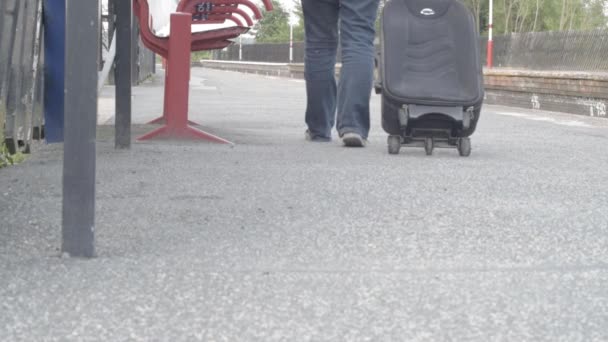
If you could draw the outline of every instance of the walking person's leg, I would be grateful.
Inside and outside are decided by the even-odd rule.
[[[335,69],[338,40],[338,22],[339,0],[302,0],[302,4],[305,21],[306,49],[305,60],[305,73],[307,97],[306,122],[308,126],[307,138],[316,141],[331,141],[331,131],[335,123],[337,88],[335,77]]]
[[[375,24],[380,0],[342,0],[340,10],[340,33],[342,52],[342,67],[338,90],[337,121],[337,130],[347,146],[363,146],[368,136],[370,128],[370,100],[373,83],[374,61],[375,50],[374,46],[375,32]]]

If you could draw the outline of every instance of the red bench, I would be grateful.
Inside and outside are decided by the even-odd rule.
[[[165,123],[162,127],[142,136],[137,140],[146,140],[158,137],[185,138],[199,139],[222,143],[231,143],[226,140],[200,130],[191,126],[188,120],[188,109],[190,70],[190,55],[192,51],[222,49],[234,43],[230,41],[249,31],[254,21],[239,6],[249,7],[253,11],[255,19],[261,19],[260,10],[248,0],[183,0],[178,4],[177,13],[171,14],[170,31],[169,37],[160,37],[155,35],[150,28],[150,12],[147,0],[134,0],[134,11],[140,23],[141,31],[141,38],[144,45],[167,60],[167,68],[166,72],[163,116],[151,123]],[[192,25],[219,24],[231,21],[237,25],[228,27],[192,33]],[[264,0],[266,10],[272,10],[272,5],[269,0]],[[243,26],[243,22],[236,15],[242,16],[248,26]]]
[[[179,3],[177,10],[179,12],[193,13],[193,20],[195,24],[218,24],[223,23],[227,20],[231,20],[238,26],[243,26],[240,17],[246,21],[247,26],[254,26],[252,18],[243,10],[239,8],[239,4],[249,8],[254,14],[255,19],[261,19],[261,12],[254,4],[247,0],[236,1],[222,0],[218,0],[201,3],[201,0],[184,0]]]

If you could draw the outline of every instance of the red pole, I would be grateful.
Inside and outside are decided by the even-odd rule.
[[[191,37],[191,14],[181,13],[173,13],[171,16],[171,37],[169,40],[169,56],[167,60],[168,76],[170,80],[170,84],[167,88],[167,124],[169,128],[181,133],[181,129],[187,126],[188,116],[189,85],[190,73]]]
[[[487,66],[488,68],[492,68],[493,66],[493,41],[491,40],[488,41],[487,50]]]
[[[492,69],[493,65],[493,0],[489,0],[489,35],[487,47],[487,67]]]

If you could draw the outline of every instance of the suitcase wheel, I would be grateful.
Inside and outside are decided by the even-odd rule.
[[[434,147],[434,143],[433,138],[429,137],[428,137],[426,138],[425,139],[424,145],[425,151],[427,156],[431,156],[433,153]]]
[[[388,153],[394,155],[399,154],[399,153],[401,146],[402,141],[400,136],[396,135],[390,135],[388,138]]]
[[[470,156],[471,152],[471,143],[470,138],[466,137],[467,138],[459,138],[457,145],[458,153],[459,151],[460,156],[466,157]]]

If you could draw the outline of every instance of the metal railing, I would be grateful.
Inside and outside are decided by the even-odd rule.
[[[217,50],[213,52],[213,59],[220,60],[238,61],[241,54],[242,54],[242,61],[268,62],[271,63],[289,63],[289,43],[257,43],[255,44],[248,44],[240,46],[237,44],[231,46],[223,50]],[[305,46],[304,42],[297,42],[293,44],[293,63],[304,63]]]
[[[134,39],[136,39],[137,44],[134,53],[135,64],[134,69],[135,76],[133,79],[136,84],[140,84],[141,83],[153,75],[156,71],[156,54],[144,46],[143,42],[139,38],[139,25],[135,19],[134,21]]]
[[[520,68],[539,70],[578,71],[608,71],[608,29],[588,31],[546,32],[525,33],[494,37],[494,65],[498,67]],[[278,44],[254,44],[242,46],[242,61],[289,63],[289,43],[280,43]],[[215,52],[213,58],[219,60],[238,61],[240,45],[236,44],[226,49]],[[294,43],[294,63],[302,63],[304,59],[304,43]],[[480,37],[481,53],[481,60],[486,61],[486,54],[487,38]]]
[[[32,140],[44,139],[44,71],[43,0],[0,0],[0,148],[6,146],[10,155],[20,151],[29,154]],[[134,30],[133,37],[137,44],[133,44],[133,79],[136,84],[148,78],[155,72],[155,54],[145,48],[138,38],[138,31]],[[111,35],[108,29],[113,25],[102,25],[100,36],[102,40],[102,47],[108,47]],[[108,20],[113,16],[106,14],[103,19]]]
[[[42,0],[1,0],[0,5],[0,143],[5,142],[10,154],[15,154],[20,147],[25,152],[29,152],[29,144],[32,139],[42,139],[43,110],[42,105],[43,96],[42,15]]]
[[[498,67],[520,68],[537,70],[607,72],[608,69],[608,30],[604,30],[549,32],[523,33],[496,37],[494,43],[494,64]],[[485,61],[486,43],[483,39],[482,44],[482,53]]]
[[[134,85],[139,84],[147,79],[156,72],[156,55],[151,51],[145,47],[139,37],[139,33],[140,31],[138,22],[134,17],[133,24],[133,31],[132,40],[134,41],[132,52],[133,59],[132,64],[132,78]],[[114,15],[109,14],[114,9],[114,5],[113,1],[109,1],[109,5],[108,12],[102,13],[102,19],[101,46],[102,50],[109,50],[113,37],[115,29]],[[108,84],[114,84],[113,72],[111,72],[108,79]],[[104,60],[102,58],[102,63],[99,67],[103,67]],[[103,51],[101,53],[103,56]]]

